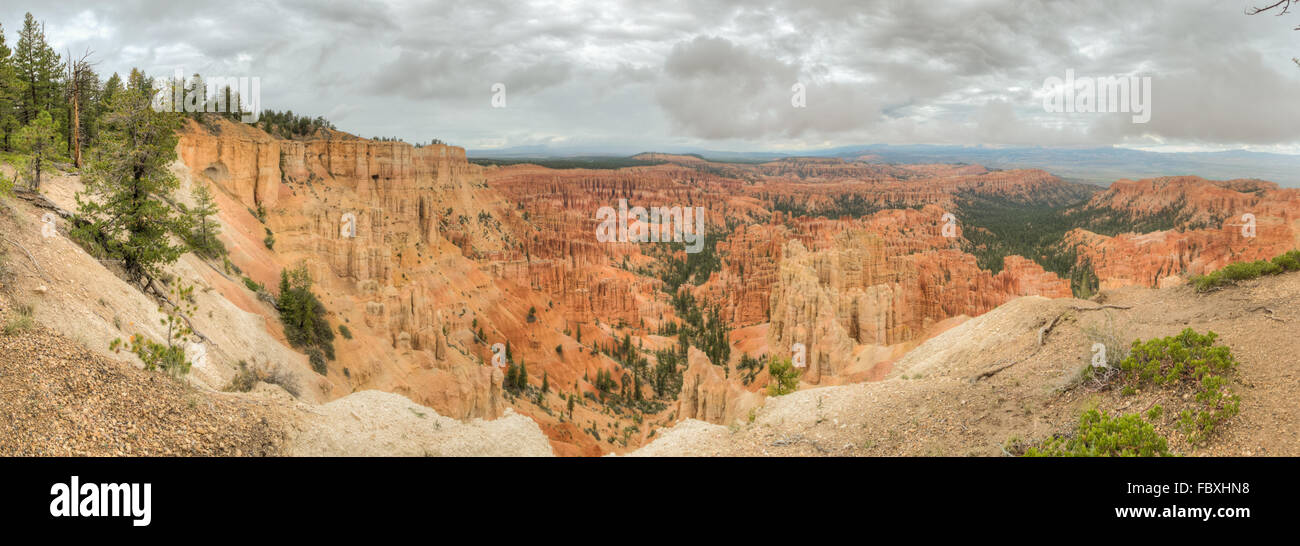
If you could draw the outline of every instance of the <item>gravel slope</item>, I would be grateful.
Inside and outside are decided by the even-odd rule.
[[[123,362],[102,357],[40,325],[8,336],[0,332],[0,455],[39,456],[212,456],[279,455],[284,447],[283,414],[269,403],[222,393],[200,391],[160,373],[148,372]],[[0,321],[14,313],[9,303],[0,295]]]

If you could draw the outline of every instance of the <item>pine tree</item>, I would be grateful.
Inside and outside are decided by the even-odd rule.
[[[521,358],[518,370],[516,389],[521,391],[526,389],[528,376],[527,377],[526,365]]]
[[[228,118],[233,121],[241,121],[243,107],[239,93],[228,84],[220,92],[219,102],[218,106],[224,105]]]
[[[31,13],[27,13],[14,53],[14,64],[19,83],[19,91],[18,108],[20,121],[24,124],[32,122],[42,110],[50,112],[55,118],[61,109],[59,88],[62,69],[60,57],[47,42],[43,26],[36,22]]]
[[[48,112],[41,111],[31,123],[19,130],[17,136],[18,150],[27,156],[22,172],[22,178],[26,181],[29,188],[33,190],[39,190],[43,172],[47,170],[55,154],[56,142],[56,134],[53,122]]]
[[[544,371],[543,382],[540,390],[544,393],[549,392],[549,384],[548,373]]]
[[[293,292],[290,283],[287,269],[282,269],[280,278],[277,302],[276,305],[279,309],[291,308],[297,305],[292,302]]]
[[[92,143],[95,139],[95,135],[99,133],[102,120],[107,113],[115,97],[123,91],[122,79],[115,73],[99,87],[97,98],[88,108],[88,122],[91,126],[87,133],[91,135]]]
[[[188,239],[190,246],[196,253],[209,258],[216,258],[225,253],[224,246],[217,237],[220,232],[220,226],[213,218],[219,211],[212,194],[206,184],[196,180],[193,194],[196,205],[188,211],[193,228]]]
[[[798,389],[800,373],[800,371],[792,366],[791,358],[774,359],[769,365],[769,372],[770,378],[767,387],[767,394],[770,396],[780,396],[791,393]]]
[[[509,363],[507,367],[503,384],[505,389],[513,392],[516,389],[518,381],[517,377],[518,373],[517,367],[513,363]]]
[[[160,273],[161,267],[174,262],[185,249],[171,242],[171,234],[182,234],[185,223],[169,204],[179,183],[168,167],[176,158],[178,117],[172,114],[155,112],[151,107],[151,92],[143,75],[133,70],[132,85],[115,96],[103,123],[99,146],[94,149],[85,181],[85,189],[77,194],[78,213],[83,224],[75,230],[80,240],[97,243],[108,257],[120,260],[130,279],[146,285]]]
[[[0,26],[0,131],[3,135],[0,144],[4,151],[13,151],[13,138],[19,127],[19,119],[16,112],[19,89],[19,81],[15,72],[14,61],[11,57],[12,50],[7,45],[2,26]]]
[[[277,306],[286,335],[292,346],[322,351],[324,357],[331,360],[335,358],[333,343],[334,331],[325,317],[326,311],[324,306],[311,290],[313,281],[305,266],[300,266],[291,270],[281,270],[280,294],[277,300]]]

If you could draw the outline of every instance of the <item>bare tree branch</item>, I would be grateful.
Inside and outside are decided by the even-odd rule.
[[[1279,0],[1271,5],[1262,8],[1258,7],[1249,8],[1246,12],[1247,15],[1254,15],[1271,10],[1280,6],[1282,6],[1281,11],[1275,15],[1279,16],[1288,12],[1290,5],[1291,7],[1292,0]]]

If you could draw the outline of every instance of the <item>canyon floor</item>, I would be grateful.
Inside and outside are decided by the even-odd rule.
[[[892,375],[884,381],[803,390],[771,399],[743,425],[728,427],[696,421],[680,423],[631,455],[665,456],[1004,456],[1008,447],[1070,430],[1085,407],[1132,413],[1160,404],[1173,409],[1187,399],[1187,392],[1153,391],[1125,397],[1111,390],[1099,392],[1077,378],[1090,361],[1092,342],[1110,337],[1125,340],[1172,336],[1186,328],[1220,333],[1219,342],[1230,347],[1240,366],[1233,388],[1242,398],[1241,411],[1204,446],[1190,446],[1171,435],[1171,449],[1181,454],[1203,456],[1294,456],[1300,454],[1300,361],[1300,338],[1293,303],[1300,298],[1300,274],[1244,282],[1239,286],[1201,296],[1185,286],[1165,289],[1127,288],[1104,292],[1100,301],[1027,297],[1016,299],[925,342],[898,362]],[[1175,411],[1165,411],[1157,430],[1171,432]],[[1039,346],[1038,333],[1059,315],[1058,320]],[[982,379],[979,375],[1001,368],[999,372]]]

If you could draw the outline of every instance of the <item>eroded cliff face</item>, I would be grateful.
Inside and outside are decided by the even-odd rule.
[[[940,332],[1019,296],[1070,297],[1069,283],[1027,259],[1009,255],[997,275],[979,268],[959,233],[944,234],[945,216],[967,197],[1058,206],[1080,201],[1091,192],[1038,170],[991,171],[975,165],[887,165],[865,161],[795,158],[761,164],[723,164],[688,156],[640,155],[663,164],[617,169],[550,169],[531,165],[480,167],[467,162],[462,148],[370,141],[328,131],[304,141],[278,140],[245,125],[223,123],[207,128],[191,124],[182,135],[178,149],[196,178],[215,187],[231,261],[250,279],[275,290],[281,269],[306,264],[335,325],[347,325],[353,338],[336,337],[338,358],[329,364],[321,397],[330,398],[365,388],[396,392],[451,417],[495,417],[508,405],[538,422],[558,454],[591,455],[633,448],[651,438],[656,427],[686,418],[730,424],[761,403],[766,371],[743,383],[737,366],[741,356],[783,358],[797,342],[807,347],[804,387],[880,379],[911,348]],[[1163,286],[1236,260],[1272,256],[1297,245],[1298,192],[1255,181],[1212,182],[1187,177],[1122,183],[1094,197],[1086,207],[1123,218],[1177,219],[1179,230],[1109,237],[1078,229],[1066,237],[1107,288],[1132,284]],[[681,246],[599,240],[596,234],[600,207],[617,208],[624,199],[629,206],[700,208],[709,235],[702,255],[687,255]],[[702,309],[715,309],[730,332],[730,359],[713,363],[694,346],[684,350],[666,325],[681,326],[669,287],[680,285]],[[528,364],[527,389],[506,390],[489,348],[508,343],[514,362]],[[269,330],[279,333],[275,310],[249,293],[229,299],[265,316]],[[1257,217],[1256,237],[1245,238],[1234,224],[1247,212]],[[676,398],[652,385],[662,373],[680,380]],[[671,370],[657,370],[661,353],[680,350]],[[638,349],[631,359],[615,350],[625,340]]]
[[[677,403],[677,420],[692,419],[720,424],[730,424],[738,420],[746,418],[749,412],[763,405],[764,398],[762,394],[748,391],[733,381],[729,381],[720,367],[713,364],[703,352],[692,347],[688,352],[687,368],[684,373],[682,390]]]
[[[719,423],[734,417],[735,400],[761,390],[764,373],[750,384],[740,384],[735,368],[742,355],[782,357],[796,341],[809,347],[809,368],[802,373],[806,386],[881,378],[891,362],[928,336],[1019,295],[1069,296],[1069,284],[1030,261],[1012,256],[997,276],[978,268],[974,257],[961,251],[961,238],[942,236],[943,217],[962,195],[1063,204],[1081,199],[1088,192],[1039,170],[992,171],[973,165],[888,165],[857,161],[797,158],[756,165],[715,163],[691,156],[644,154],[636,157],[664,164],[620,169],[553,169],[524,165],[488,169],[488,183],[526,214],[529,231],[518,231],[518,252],[530,262],[507,273],[561,301],[568,320],[585,324],[602,321],[631,326],[631,336],[643,336],[678,318],[662,281],[690,258],[679,250],[666,253],[652,244],[598,243],[594,236],[598,208],[627,205],[702,207],[716,247],[704,251],[718,262],[707,278],[683,279],[700,306],[715,309],[733,331],[731,359],[706,365],[688,355],[676,419],[695,418]]]
[[[1156,218],[1171,228],[1143,233],[1122,233],[1109,237],[1078,228],[1067,235],[1066,243],[1077,250],[1080,261],[1092,265],[1102,289],[1126,286],[1165,287],[1181,284],[1190,277],[1216,270],[1232,262],[1267,259],[1300,246],[1300,190],[1280,188],[1274,183],[1256,180],[1210,181],[1193,175],[1132,181],[1121,179],[1089,201],[1084,210],[1105,210],[1140,221]],[[1254,227],[1248,226],[1253,217]]]
[[[484,188],[481,169],[466,162],[463,149],[439,145],[416,148],[403,143],[366,141],[338,133],[310,141],[284,141],[240,124],[222,123],[211,130],[192,123],[182,133],[178,147],[181,158],[198,179],[216,188],[231,261],[245,276],[274,290],[282,268],[306,265],[333,326],[346,325],[353,337],[336,336],[337,359],[329,364],[330,397],[368,388],[397,392],[452,417],[496,417],[502,413],[501,372],[482,362],[486,349],[473,342],[472,321],[494,311],[504,297],[464,254],[470,240],[479,251],[502,248],[501,232],[460,220],[500,207],[501,199]],[[274,310],[264,304],[254,306],[272,322],[276,317]],[[262,241],[268,233],[274,236],[273,250]]]
[[[807,368],[801,377],[805,383],[816,384],[864,380],[927,336],[934,333],[939,324],[954,318],[979,315],[1017,296],[1070,297],[1069,283],[1021,256],[1009,256],[1002,271],[995,275],[978,267],[974,256],[960,251],[956,239],[942,236],[940,223],[934,221],[944,212],[934,206],[915,210],[885,211],[861,222],[844,222],[840,231],[812,243],[810,249],[798,240],[788,242],[770,295],[771,325],[767,337],[776,354],[787,356],[792,345],[802,343],[807,351]]]

